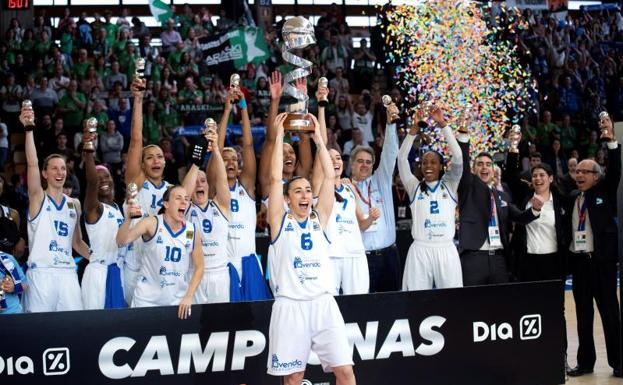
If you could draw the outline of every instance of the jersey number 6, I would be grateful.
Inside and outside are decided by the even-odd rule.
[[[313,243],[311,239],[311,234],[309,233],[303,233],[301,236],[301,248],[304,250],[311,250],[313,246]]]

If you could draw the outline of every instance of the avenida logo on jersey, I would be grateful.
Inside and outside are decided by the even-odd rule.
[[[287,371],[293,369],[298,369],[303,368],[303,364],[301,360],[296,359],[289,362],[280,362],[277,355],[273,353],[271,360],[271,366],[273,370],[278,371]]]

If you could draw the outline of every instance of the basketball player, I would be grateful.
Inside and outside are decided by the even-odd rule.
[[[144,243],[144,258],[138,282],[136,286],[131,306],[136,307],[163,306],[179,305],[178,312],[179,318],[184,319],[190,316],[190,310],[194,295],[201,281],[204,270],[204,260],[201,245],[201,237],[196,235],[195,225],[185,222],[185,216],[189,203],[189,195],[182,186],[172,186],[167,189],[163,197],[163,206],[158,215],[142,219],[130,228],[131,216],[126,213],[125,219],[116,236],[117,245],[121,247],[141,237]],[[192,275],[189,280],[191,262],[193,267]]]
[[[428,151],[423,155],[420,167],[423,177],[422,182],[411,172],[408,156],[419,129],[418,125],[423,119],[423,112],[419,109],[399,151],[398,162],[399,173],[411,202],[410,206],[413,218],[412,229],[413,242],[408,251],[403,279],[403,290],[417,290],[432,289],[433,285],[438,288],[462,287],[462,272],[459,256],[453,241],[455,233],[455,215],[457,190],[462,173],[462,153],[451,129],[446,123],[442,110],[438,107],[432,107],[431,116],[442,128],[442,133],[448,143],[450,153],[452,157],[452,164],[442,176],[444,160],[442,155],[434,151]]]
[[[343,163],[340,151],[332,148],[328,151],[333,165],[334,177],[335,202],[327,227],[327,234],[331,244],[329,250],[330,260],[334,270],[334,278],[335,292],[346,295],[353,294],[365,294],[369,292],[369,274],[366,255],[361,234],[374,222],[371,216],[365,217],[357,204],[355,194],[350,183],[342,183]],[[316,156],[313,171],[313,188],[314,196],[318,196],[324,177],[323,171],[320,162],[320,157]],[[326,145],[328,139],[325,120],[325,107],[318,105],[318,117],[322,138]],[[317,101],[328,94],[328,89],[321,89],[316,92]]]
[[[143,124],[143,99],[146,80],[142,79],[134,79],[131,87],[133,98],[132,123],[132,129],[126,164],[125,179],[125,184],[134,183],[138,186],[138,194],[136,198],[144,216],[156,215],[162,206],[164,193],[171,184],[163,179],[165,164],[164,152],[158,145],[150,145],[143,147],[143,138],[142,134]],[[124,275],[124,288],[126,299],[131,303],[135,285],[141,265],[142,244],[140,239],[128,247],[125,258]],[[192,193],[199,168],[194,164],[184,178],[182,185],[188,193]]]
[[[229,248],[231,252],[231,264],[235,269],[231,270],[232,289],[238,288],[237,292],[232,293],[232,300],[258,300],[271,298],[266,284],[256,252],[255,238],[256,220],[255,188],[257,169],[256,160],[246,100],[242,92],[231,89],[224,103],[225,109],[219,125],[219,146],[222,150],[222,156],[227,174],[227,179],[230,196],[229,208],[231,219],[229,226]],[[235,149],[230,147],[224,147],[228,121],[233,105],[232,101],[238,99],[238,108],[242,117],[242,168],[239,167],[238,155]],[[214,162],[210,159],[208,175],[215,175]],[[210,179],[209,184],[216,188],[218,183]]]
[[[270,188],[270,198],[268,210],[268,221],[270,225],[273,254],[269,261],[271,283],[276,300],[273,304],[269,332],[268,374],[284,377],[284,384],[297,385],[301,383],[310,351],[317,353],[325,371],[334,371],[338,385],[355,385],[355,380],[352,368],[352,360],[343,319],[335,301],[331,266],[328,257],[329,242],[324,232],[334,204],[333,167],[321,135],[318,121],[311,115],[305,115],[314,122],[314,137],[323,169],[324,177],[316,206],[317,211],[312,209],[312,190],[308,179],[297,177],[282,185],[283,151],[283,126],[287,113],[277,115],[275,123],[276,139],[272,161],[273,165]],[[284,201],[288,206],[288,210],[284,210]]]
[[[208,151],[212,152],[211,167],[216,174],[214,186],[216,193],[214,199],[209,199],[209,187],[205,171],[199,171],[194,192],[192,196],[192,202],[186,216],[188,222],[193,224],[200,235],[204,261],[204,272],[203,277],[194,297],[194,303],[202,304],[206,303],[229,302],[230,298],[230,279],[228,266],[229,260],[228,240],[230,209],[230,194],[225,167],[218,145],[219,139],[215,131],[209,131],[207,135],[208,144]]]
[[[82,281],[82,297],[85,310],[127,307],[124,297],[121,273],[125,248],[118,248],[115,240],[117,232],[124,220],[122,212],[114,201],[114,182],[109,170],[103,165],[95,165],[94,156],[92,152],[83,151],[87,184],[85,200],[85,226],[90,241],[92,253],[90,261],[85,270]],[[83,136],[83,144],[93,140],[93,134],[85,132]]]
[[[67,176],[66,162],[64,156],[57,154],[51,154],[43,161],[43,170],[40,172],[33,132],[34,126],[34,113],[32,109],[22,108],[20,119],[25,128],[25,147],[26,151],[29,205],[28,224],[29,254],[27,277],[30,287],[25,296],[25,312],[35,312],[77,310],[83,310],[81,293],[74,260],[72,254],[72,247],[82,256],[88,259],[90,255],[89,248],[83,240],[80,227],[77,223],[80,216],[80,206],[78,201],[63,194],[62,190]],[[41,184],[41,176],[47,185],[45,191]]]

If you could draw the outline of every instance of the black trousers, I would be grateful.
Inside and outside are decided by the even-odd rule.
[[[521,257],[522,259],[520,264],[521,268],[520,273],[520,279],[525,282],[534,281],[549,280],[560,279],[564,280],[565,278],[564,272],[565,270],[564,262],[559,253],[543,254],[530,254],[528,253]]]
[[[620,330],[619,303],[617,297],[617,267],[615,261],[603,261],[597,260],[590,254],[583,253],[579,254],[572,254],[573,294],[576,306],[577,328],[579,343],[577,358],[578,366],[582,368],[593,369],[596,359],[596,355],[593,336],[593,320],[594,316],[593,297],[601,316],[605,338],[608,363],[613,368],[620,368]]]
[[[368,251],[366,253],[368,263],[370,282],[370,293],[379,292],[397,291],[401,289],[401,272],[402,272],[400,260],[396,246],[394,245],[383,249]]]
[[[467,250],[462,252],[460,256],[464,286],[485,285],[507,283],[509,280],[507,267],[503,249],[493,251]]]

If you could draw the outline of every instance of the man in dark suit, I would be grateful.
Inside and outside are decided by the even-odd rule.
[[[543,201],[536,197],[533,202],[533,209],[522,211],[512,204],[510,196],[506,193],[493,188],[494,175],[493,160],[490,154],[484,153],[478,154],[470,171],[469,162],[469,137],[466,132],[459,131],[457,138],[463,153],[464,165],[464,172],[458,188],[459,204],[459,250],[463,274],[463,286],[504,283],[509,281],[507,265],[507,253],[509,246],[511,227],[511,220],[527,224],[538,217]]]
[[[612,121],[606,117],[600,124],[602,131],[601,137],[607,141],[609,165],[604,178],[600,167],[594,160],[584,160],[578,164],[576,171],[576,180],[578,191],[573,192],[568,206],[572,214],[572,219],[569,224],[571,237],[570,256],[573,278],[573,293],[576,306],[577,326],[579,341],[577,357],[578,366],[568,371],[569,376],[578,376],[588,373],[592,373],[596,358],[593,336],[594,297],[601,316],[606,344],[608,363],[613,369],[613,376],[621,377],[619,304],[616,291],[617,283],[618,232],[616,223],[617,203],[617,190],[621,175],[621,148],[614,138]]]

